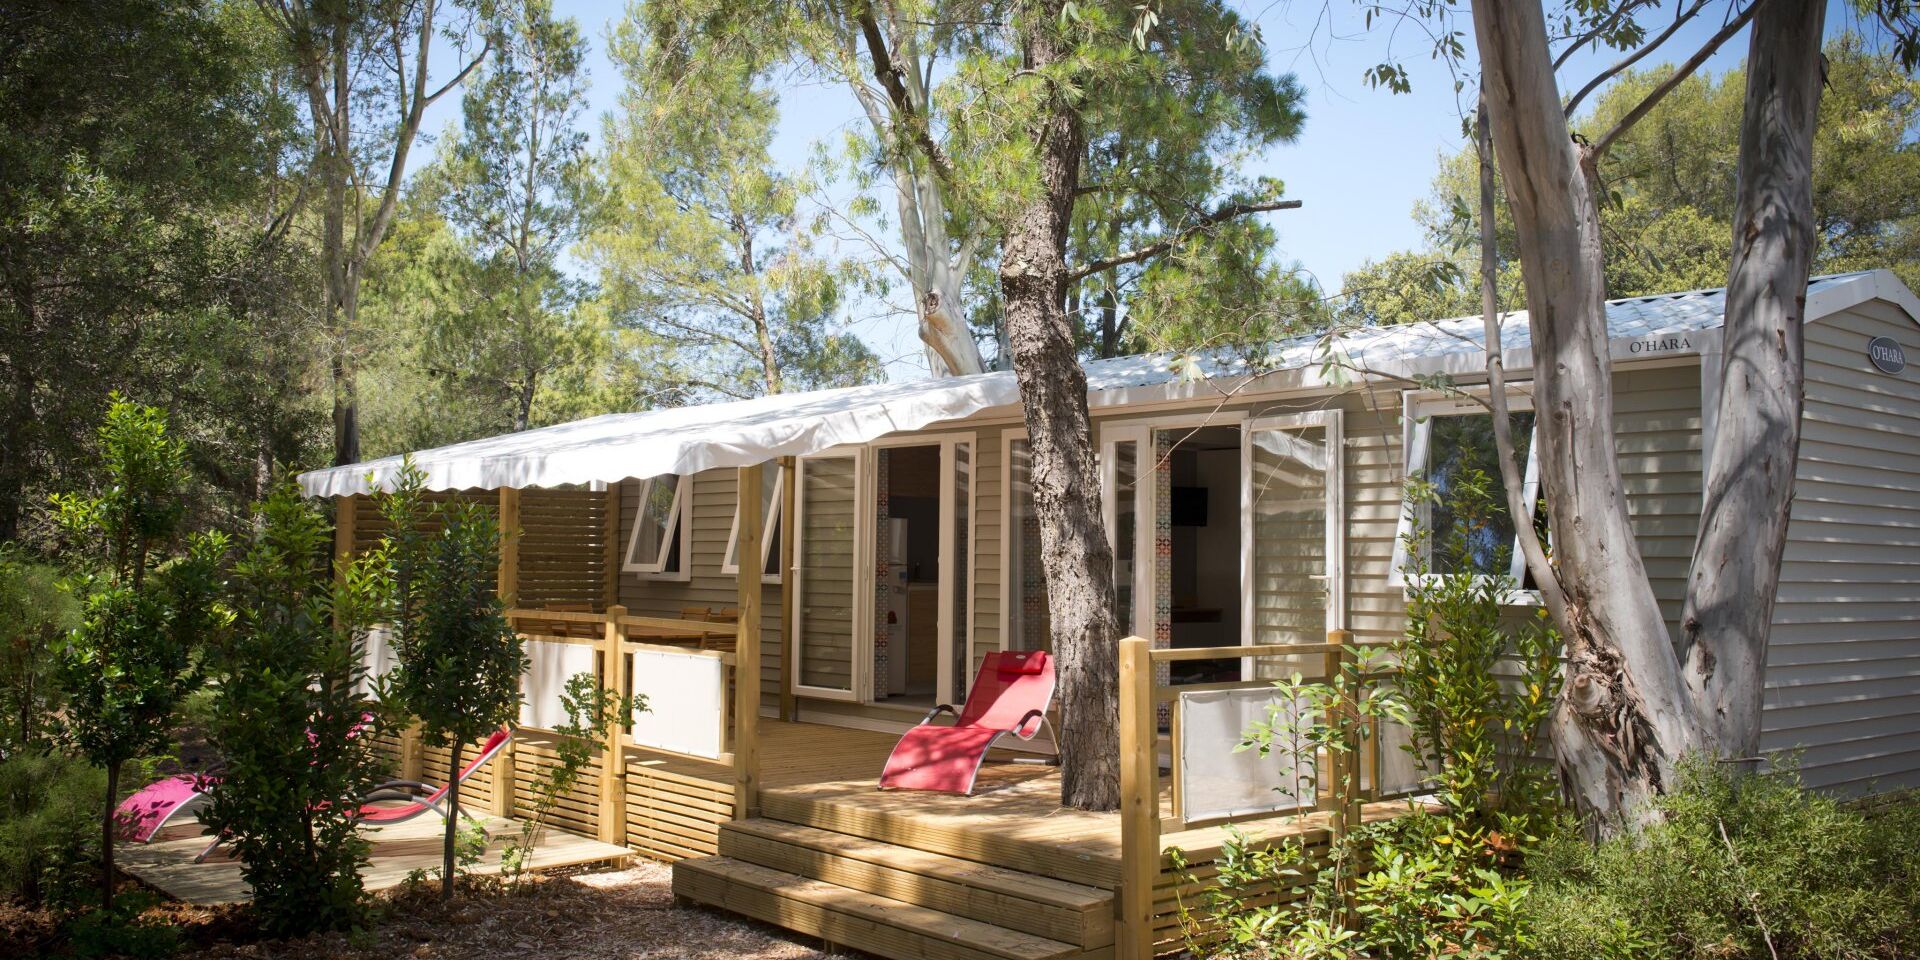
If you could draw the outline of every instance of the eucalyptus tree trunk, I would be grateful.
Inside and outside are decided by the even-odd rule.
[[[1758,753],[1767,646],[1792,498],[1803,402],[1805,292],[1813,254],[1812,143],[1825,73],[1820,47],[1826,6],[1821,0],[1768,0],[1753,19],[1738,168],[1732,254],[1727,287],[1716,438],[1707,463],[1705,496],[1682,620],[1686,683],[1706,736],[1722,756],[1748,758]]]
[[[1060,661],[1062,804],[1090,810],[1117,810],[1119,777],[1117,636],[1113,612],[1112,555],[1104,531],[1084,373],[1075,354],[1073,331],[1062,308],[1068,280],[1065,252],[1085,140],[1080,118],[1059,88],[1051,86],[1029,130],[1034,146],[1039,187],[1010,218],[999,271],[1010,350],[1030,438],[1033,486],[1049,600],[1053,648]],[[1055,30],[1060,18],[1060,0],[1029,0],[1016,14],[1026,68],[1041,73],[1066,55]]]
[[[1539,0],[1483,0],[1472,7],[1495,150],[1515,223],[1530,309],[1537,436],[1559,578],[1566,602],[1559,624],[1567,642],[1567,685],[1551,725],[1563,783],[1581,809],[1615,814],[1632,809],[1670,784],[1676,762],[1703,742],[1679,669],[1679,662],[1637,548],[1614,444],[1612,382],[1599,219],[1590,169],[1568,133]]]

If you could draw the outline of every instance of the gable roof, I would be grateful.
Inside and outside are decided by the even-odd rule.
[[[583,484],[754,465],[775,457],[809,454],[1015,405],[1020,397],[1012,372],[1004,372],[783,394],[736,401],[614,414],[425,450],[412,454],[432,490]],[[1445,369],[1460,372],[1483,368],[1483,323],[1477,316],[1410,324],[1359,328],[1330,339],[1311,334],[1279,341],[1257,371],[1245,358],[1222,350],[1190,356],[1165,352],[1086,362],[1090,406],[1115,406],[1141,399],[1200,396],[1194,386],[1205,381],[1293,375],[1305,381],[1327,363],[1329,347],[1356,369],[1404,373]],[[1725,291],[1710,289],[1614,300],[1607,304],[1610,338],[1617,343],[1663,339],[1718,328],[1724,321]],[[1809,283],[1807,317],[1812,321],[1874,298],[1894,301],[1920,322],[1920,301],[1891,273],[1883,270],[1818,277]],[[311,497],[362,494],[392,487],[401,469],[401,456],[303,473],[298,480]],[[1530,364],[1530,337],[1525,310],[1504,318],[1501,342],[1511,370]]]

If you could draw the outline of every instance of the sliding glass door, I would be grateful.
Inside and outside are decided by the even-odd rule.
[[[871,594],[862,590],[865,550],[861,533],[865,525],[861,523],[862,450],[799,458],[796,497],[795,604],[793,632],[796,690],[804,695],[830,699],[855,700],[859,695],[862,677],[857,638],[864,636],[871,607]]]

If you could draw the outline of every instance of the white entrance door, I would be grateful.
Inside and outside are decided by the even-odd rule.
[[[1099,460],[1106,531],[1114,556],[1115,615],[1120,635],[1154,636],[1152,561],[1154,521],[1152,476],[1154,467],[1151,429],[1144,425],[1116,425],[1102,429]]]

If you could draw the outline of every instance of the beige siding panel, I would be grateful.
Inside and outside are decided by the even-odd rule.
[[[1881,334],[1915,344],[1915,322],[1890,304],[1873,302],[1813,324],[1807,328],[1807,384],[1802,446],[1769,657],[1763,742],[1767,750],[1797,750],[1808,782],[1846,792],[1920,784],[1920,552],[1920,388],[1911,371],[1897,377],[1880,374],[1866,360],[1866,341]]]
[[[682,562],[691,561],[688,579],[676,580],[622,571],[619,581],[619,598],[633,615],[679,618],[686,607],[705,607],[716,611],[739,607],[737,577],[721,572],[728,536],[732,528],[736,481],[734,469],[716,469],[694,475],[691,490],[693,495],[691,537],[683,541],[683,549],[692,548]],[[777,708],[781,671],[785,662],[779,584],[767,584],[763,587],[760,685],[762,709]],[[623,559],[639,504],[641,481],[627,480],[621,484],[620,555]]]

